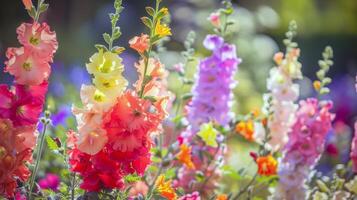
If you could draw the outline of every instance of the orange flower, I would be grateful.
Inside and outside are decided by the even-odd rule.
[[[217,196],[216,200],[228,200],[228,196],[224,194],[221,194]]]
[[[25,6],[25,8],[26,10],[30,10],[32,8],[33,4],[32,5],[32,0],[22,0],[22,1]]]
[[[267,156],[258,157],[256,160],[256,162],[258,166],[258,174],[261,175],[265,176],[276,175],[277,173],[277,166],[278,164],[275,158],[271,155],[267,155]]]
[[[137,51],[138,52],[142,54],[143,53],[149,48],[149,42],[150,44],[149,36],[146,34],[141,34],[141,36],[140,37],[136,36],[129,41],[130,47]]]
[[[316,81],[313,82],[313,86],[316,91],[320,91],[321,87],[321,82],[316,80]]]
[[[240,134],[246,139],[250,141],[254,141],[254,124],[252,120],[245,121],[247,122],[242,121],[237,124],[235,128],[236,132]]]
[[[188,145],[182,144],[180,147],[180,151],[177,156],[178,160],[188,168],[191,169],[195,169],[195,166],[193,162],[192,163],[191,154],[191,147],[186,146]]]
[[[274,60],[277,65],[280,65],[282,63],[284,56],[285,55],[281,52],[279,52],[274,55]]]
[[[156,187],[156,189],[161,196],[169,200],[176,200],[177,198],[177,196],[174,189],[173,189],[171,185],[171,181],[165,181],[165,177],[164,175],[160,175],[156,181],[155,185]]]

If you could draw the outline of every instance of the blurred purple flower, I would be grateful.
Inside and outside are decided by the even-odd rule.
[[[60,106],[57,112],[51,115],[52,126],[56,127],[57,126],[59,125],[66,126],[66,119],[73,114],[71,112],[71,107],[67,105],[63,105],[61,106]],[[41,123],[39,123],[38,128],[39,131],[41,132],[43,129],[43,124]]]
[[[79,65],[73,65],[72,67],[71,65],[71,70],[69,74],[69,78],[70,82],[74,84],[78,90],[79,89],[80,89],[82,84],[89,84],[91,83],[91,79],[89,74],[87,73],[86,68]]]
[[[58,175],[50,173],[48,173],[43,179],[39,180],[39,182],[38,183],[42,190],[43,189],[50,189],[54,191],[57,191],[60,184],[60,179]]]

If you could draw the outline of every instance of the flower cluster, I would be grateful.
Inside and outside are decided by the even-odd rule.
[[[229,121],[232,120],[231,103],[233,96],[232,89],[235,85],[234,77],[238,64],[242,61],[237,57],[235,46],[224,42],[223,38],[216,35],[208,35],[204,41],[204,46],[209,50],[213,51],[211,56],[201,61],[198,68],[197,81],[194,86],[193,91],[193,96],[192,100],[187,107],[189,128],[180,135],[182,145],[188,145],[192,146],[192,157],[187,155],[183,166],[179,171],[177,186],[183,187],[189,191],[200,190],[201,194],[203,193],[202,188],[209,189],[215,189],[215,181],[219,176],[219,172],[215,164],[211,163],[208,158],[204,158],[205,156],[200,155],[200,152],[205,151],[211,156],[213,160],[218,159],[223,153],[222,146],[218,145],[217,140],[222,140],[223,136],[214,129],[213,124],[218,124],[224,126],[228,125]],[[195,175],[196,171],[202,172],[204,177],[210,179],[202,182],[195,181]],[[196,135],[200,137],[199,141],[194,140]],[[192,163],[187,161],[192,159]],[[179,155],[182,155],[182,148],[181,151]],[[183,159],[179,158],[182,163]]]
[[[98,53],[94,54],[87,65],[87,70],[93,77],[93,85],[83,85],[81,91],[81,97],[83,108],[74,107],[73,111],[76,116],[78,125],[78,134],[70,131],[69,136],[71,149],[70,154],[70,160],[71,170],[80,174],[82,181],[81,188],[87,191],[99,191],[105,189],[124,189],[124,177],[131,174],[143,175],[147,167],[151,162],[151,155],[150,150],[153,145],[152,136],[160,132],[162,120],[166,117],[165,105],[168,99],[165,84],[166,71],[158,58],[146,57],[151,47],[149,36],[144,34],[129,41],[130,46],[141,55],[141,59],[135,66],[139,74],[139,79],[134,85],[134,89],[127,89],[127,82],[122,75],[124,68],[123,64],[116,47],[111,47],[113,41],[116,37],[115,32],[112,38],[103,37],[109,43],[109,48],[100,48]],[[120,1],[116,1],[114,5],[116,9],[117,20],[122,9]],[[111,21],[115,30],[120,30],[119,26],[115,28],[116,21]]]
[[[43,107],[48,86],[48,81],[51,71],[50,64],[53,59],[53,55],[56,51],[58,47],[55,34],[45,22],[41,24],[36,21],[32,23],[23,23],[17,28],[18,40],[24,46],[17,48],[8,48],[6,54],[7,60],[5,63],[5,71],[13,75],[15,79],[13,87],[10,90],[7,85],[0,85],[0,149],[0,195],[13,196],[18,180],[23,182],[29,178],[30,172],[25,163],[30,162],[32,157],[32,151],[35,146],[37,134],[36,128],[38,120]]]
[[[197,131],[201,124],[213,121],[223,126],[227,125],[233,116],[230,110],[233,96],[232,90],[235,86],[234,76],[241,59],[237,58],[236,53],[236,46],[225,43],[223,38],[216,35],[208,35],[204,41],[204,46],[213,52],[211,56],[205,59],[200,62],[197,77],[196,75],[197,81],[193,89],[193,97],[191,103],[187,106],[188,114],[188,121],[189,121],[193,131]]]
[[[329,112],[332,107],[332,102],[320,102],[316,99],[312,98],[300,102],[300,107],[296,114],[297,119],[296,120],[289,135],[288,143],[284,147],[282,160],[279,166],[278,175],[279,173],[280,181],[277,188],[276,197],[279,199],[304,199],[306,193],[304,187],[305,181],[308,177],[310,171],[316,164],[324,150],[324,145],[326,136],[331,127],[331,122],[335,116]]]

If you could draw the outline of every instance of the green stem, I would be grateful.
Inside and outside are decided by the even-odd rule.
[[[40,9],[42,5],[43,1],[44,0],[38,0],[36,12],[35,19],[34,18],[35,22],[38,22],[40,14]]]
[[[239,191],[236,196],[232,198],[234,200],[238,200],[240,196],[246,192],[246,190],[248,190],[250,186],[254,183],[257,177],[258,173],[255,173],[254,177],[252,179],[246,186],[244,189]]]
[[[75,192],[76,173],[72,173],[71,189],[71,200],[74,200]]]
[[[39,166],[41,160],[43,148],[44,146],[45,136],[48,124],[47,118],[45,124],[44,122],[44,127],[42,132],[40,136],[40,139],[39,148],[37,148],[37,155],[36,160],[35,167],[30,180],[29,200],[33,199],[32,198],[32,193],[35,182],[35,178],[36,178],[38,172]]]

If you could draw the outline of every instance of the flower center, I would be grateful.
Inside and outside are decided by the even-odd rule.
[[[30,71],[32,67],[31,68],[31,63],[29,62],[25,62],[25,64],[24,62],[22,66],[25,71]]]
[[[40,41],[39,39],[33,36],[31,36],[29,40],[29,41],[31,44],[36,46],[39,45]]]

